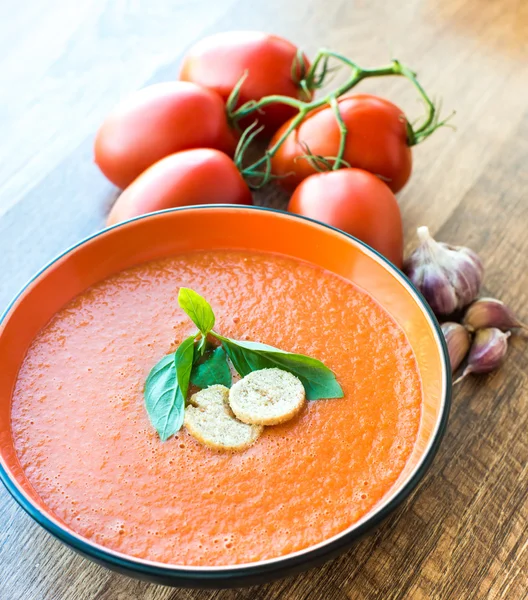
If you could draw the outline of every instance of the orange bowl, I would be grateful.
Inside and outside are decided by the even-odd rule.
[[[32,279],[7,309],[0,322],[0,477],[13,497],[38,523],[63,542],[85,556],[122,573],[168,585],[198,587],[229,587],[259,583],[303,570],[337,555],[377,524],[399,505],[419,483],[437,450],[447,422],[451,391],[451,376],[446,346],[439,325],[425,301],[404,275],[374,250],[347,234],[308,219],[269,209],[228,205],[202,206],[168,210],[137,218],[95,234],[71,248],[49,264]],[[117,272],[142,263],[193,250],[222,248],[243,249],[279,253],[317,265],[354,283],[378,301],[403,329],[415,353],[423,389],[422,417],[414,449],[401,475],[380,503],[359,521],[341,533],[312,547],[281,557],[249,564],[220,567],[197,567],[170,565],[139,559],[113,551],[82,537],[57,520],[34,491],[17,458],[11,430],[11,399],[20,366],[32,341],[45,324],[68,302],[87,288]],[[208,235],[195,236],[197,230]]]

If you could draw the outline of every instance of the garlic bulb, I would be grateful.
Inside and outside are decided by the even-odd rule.
[[[477,254],[467,247],[453,246],[435,241],[431,236],[427,227],[419,227],[417,231],[421,244],[404,263],[403,270],[414,284],[422,293],[436,315],[449,315],[471,303],[477,296],[481,285],[484,269],[481,261]]]

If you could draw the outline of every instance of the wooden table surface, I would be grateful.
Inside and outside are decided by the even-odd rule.
[[[102,227],[115,192],[92,164],[92,136],[102,118],[121,96],[149,82],[174,78],[181,55],[189,44],[207,33],[237,28],[270,30],[291,39],[311,53],[325,44],[367,65],[381,64],[394,56],[414,66],[429,92],[442,99],[445,110],[456,109],[456,133],[445,128],[414,150],[415,164],[412,180],[400,195],[408,250],[414,245],[414,228],[425,223],[442,240],[469,245],[480,253],[487,267],[484,292],[507,301],[525,321],[528,317],[528,4],[523,0],[270,0],[257,3],[250,0],[53,0],[3,0],[0,6],[0,132],[0,306],[1,310],[31,275],[64,248]],[[435,462],[416,493],[372,535],[329,564],[296,577],[256,588],[221,591],[177,590],[139,582],[114,574],[83,559],[50,537],[19,508],[2,487],[0,491],[0,600],[255,599],[317,600],[366,599],[523,599],[528,597],[528,339],[514,337],[505,367],[489,377],[470,378],[456,389],[448,431]],[[386,83],[371,82],[364,88],[385,94],[416,116],[421,108],[407,84],[393,79]],[[259,200],[270,203],[268,191]]]

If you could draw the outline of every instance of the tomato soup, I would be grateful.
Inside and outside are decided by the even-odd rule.
[[[19,460],[32,486],[50,511],[71,529],[94,542],[135,557],[179,565],[210,566],[239,564],[277,557],[315,545],[353,525],[381,501],[401,473],[415,443],[421,417],[422,387],[415,358],[403,331],[381,306],[355,285],[318,267],[279,255],[225,250],[189,253],[135,267],[108,278],[79,295],[54,316],[34,340],[21,367],[13,397],[12,429]],[[183,429],[166,442],[161,442],[146,413],[143,396],[144,382],[151,368],[195,329],[176,302],[180,285],[194,289],[211,303],[217,318],[216,329],[228,337],[257,341],[320,359],[335,372],[345,397],[309,402],[301,414],[286,424],[267,428],[255,444],[244,452],[231,454],[212,451],[200,445]]]

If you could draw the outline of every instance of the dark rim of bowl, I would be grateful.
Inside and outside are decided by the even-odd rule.
[[[442,399],[443,411],[438,421],[436,431],[414,473],[388,503],[383,506],[358,526],[351,531],[346,531],[316,545],[294,553],[259,562],[215,567],[187,567],[146,561],[116,552],[89,541],[79,535],[74,535],[49,518],[24,495],[7,470],[0,461],[0,479],[16,502],[42,527],[65,544],[86,556],[115,568],[153,578],[187,581],[223,581],[233,578],[239,581],[257,575],[267,574],[271,577],[274,571],[286,571],[314,561],[333,556],[348,548],[353,542],[378,525],[406,499],[419,483],[431,464],[445,432],[450,411],[452,392],[451,371],[446,342],[437,319],[422,294],[401,271],[379,252],[353,236],[334,227],[310,218],[267,207],[231,204],[205,204],[173,208],[138,216],[94,233],[71,246],[49,262],[30,279],[13,299],[0,317],[0,326],[15,304],[33,282],[58,261],[82,245],[110,231],[136,221],[156,217],[162,214],[191,210],[230,209],[278,213],[282,217],[302,220],[330,230],[349,239],[373,254],[384,263],[385,267],[413,292],[425,313],[429,316],[441,347],[445,378],[445,394]]]

